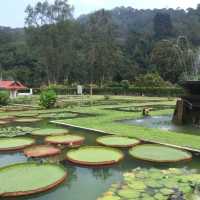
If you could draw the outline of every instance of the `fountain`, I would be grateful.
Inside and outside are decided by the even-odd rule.
[[[183,95],[179,100],[178,98],[177,102],[173,117],[173,123],[174,123],[178,125],[188,124],[186,123],[197,125],[195,126],[200,126],[200,81],[185,81],[182,85],[185,90],[185,95]]]

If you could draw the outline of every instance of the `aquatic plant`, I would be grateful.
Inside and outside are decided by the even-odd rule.
[[[131,138],[116,136],[105,136],[97,138],[97,143],[98,143],[105,146],[116,147],[132,147],[139,144],[140,142],[139,140]]]
[[[66,171],[59,165],[51,164],[46,164],[26,163],[20,163],[22,164],[17,164],[0,168],[0,197],[6,197],[21,196],[33,194],[49,190],[57,186],[65,180],[67,175]],[[17,185],[16,183],[17,180]]]
[[[23,136],[29,134],[34,130],[36,129],[29,127],[22,127],[18,126],[16,127],[6,127],[0,128],[0,137],[10,137]]]
[[[194,185],[200,182],[200,174],[193,170],[179,169],[175,169],[171,168],[167,170],[162,170],[151,168],[153,169],[144,169],[138,168],[123,174],[124,178],[122,184],[113,184],[107,192],[102,195],[98,200],[130,200],[128,199],[135,200],[168,200],[173,198],[171,197],[182,197],[182,199],[190,200],[189,199],[193,200],[194,192]]]
[[[67,159],[72,162],[79,165],[90,166],[96,166],[111,165],[120,162],[123,158],[123,153],[120,151],[119,150],[108,147],[94,146],[87,146],[77,149],[71,150],[67,152]]]
[[[192,154],[189,153],[189,152],[174,148],[160,145],[154,144],[145,144],[143,145],[139,145],[135,147],[134,147],[129,151],[130,155],[137,159],[154,162],[164,163],[177,162],[181,161],[188,160],[192,159]]]

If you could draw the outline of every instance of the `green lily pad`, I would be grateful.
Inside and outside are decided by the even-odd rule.
[[[14,116],[18,117],[31,118],[38,116],[38,113],[19,113]]]
[[[5,120],[0,120],[0,125],[5,125],[10,123],[10,121],[5,121],[7,120],[3,121]]]
[[[115,136],[103,136],[105,137],[101,137],[97,138],[97,143],[98,143],[105,146],[116,147],[132,147],[139,144],[141,142],[138,140],[134,139],[125,137]]]
[[[192,158],[192,155],[188,152],[181,150],[169,147],[158,145],[154,145],[146,144],[144,145],[139,145],[135,147],[134,147],[129,151],[130,155],[131,155],[135,158],[142,160],[154,162],[162,162],[166,163],[171,162],[176,162],[180,161],[189,160]]]
[[[18,118],[14,120],[15,122],[28,123],[37,122],[42,120],[39,118],[33,118],[29,117],[25,118],[26,117],[22,118]]]
[[[44,129],[40,129],[32,132],[32,135],[41,136],[54,136],[67,134],[69,131],[66,129],[60,129],[50,128],[46,128]]]
[[[0,168],[0,197],[5,197],[20,196],[34,194],[39,192],[46,191],[55,187],[64,181],[67,175],[65,171],[61,166],[53,164],[46,164],[24,163],[20,163],[22,164],[17,164]]]
[[[104,196],[104,197],[97,199],[100,200],[120,200],[120,197],[114,196]]]
[[[74,146],[72,145],[80,145],[84,142],[85,138],[81,136],[77,135],[67,134],[69,135],[53,136],[49,136],[45,138],[45,142],[52,144],[57,144],[70,145]]]
[[[120,196],[124,198],[131,199],[138,198],[140,196],[140,192],[136,191],[135,191],[132,189],[121,189],[121,191],[120,189],[118,193],[119,195]]]
[[[35,140],[31,138],[25,137],[18,137],[16,138],[1,138],[0,141],[0,151],[6,151],[15,150],[19,150],[31,145],[33,145],[35,142]]]
[[[40,114],[39,117],[42,118],[51,118],[55,119],[64,118],[73,118],[77,116],[77,114],[73,113],[43,113],[45,114]]]
[[[165,188],[161,189],[160,192],[164,195],[169,195],[174,193],[174,190]]]
[[[67,154],[67,159],[72,162],[76,164],[84,165],[89,166],[108,165],[109,165],[117,163],[123,159],[123,154],[121,151],[108,147],[93,146],[90,146],[86,147],[82,147],[78,149],[70,150]]]

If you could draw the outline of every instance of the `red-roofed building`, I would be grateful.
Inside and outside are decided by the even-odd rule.
[[[10,92],[10,97],[12,98],[16,98],[17,96],[17,92],[20,90],[24,90],[28,88],[19,82],[17,81],[6,81],[0,80],[0,90],[9,90]]]

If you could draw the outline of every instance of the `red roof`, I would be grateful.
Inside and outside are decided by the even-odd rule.
[[[0,81],[0,89],[15,90],[21,90],[26,89],[26,86],[25,86],[19,82],[15,81]]]

